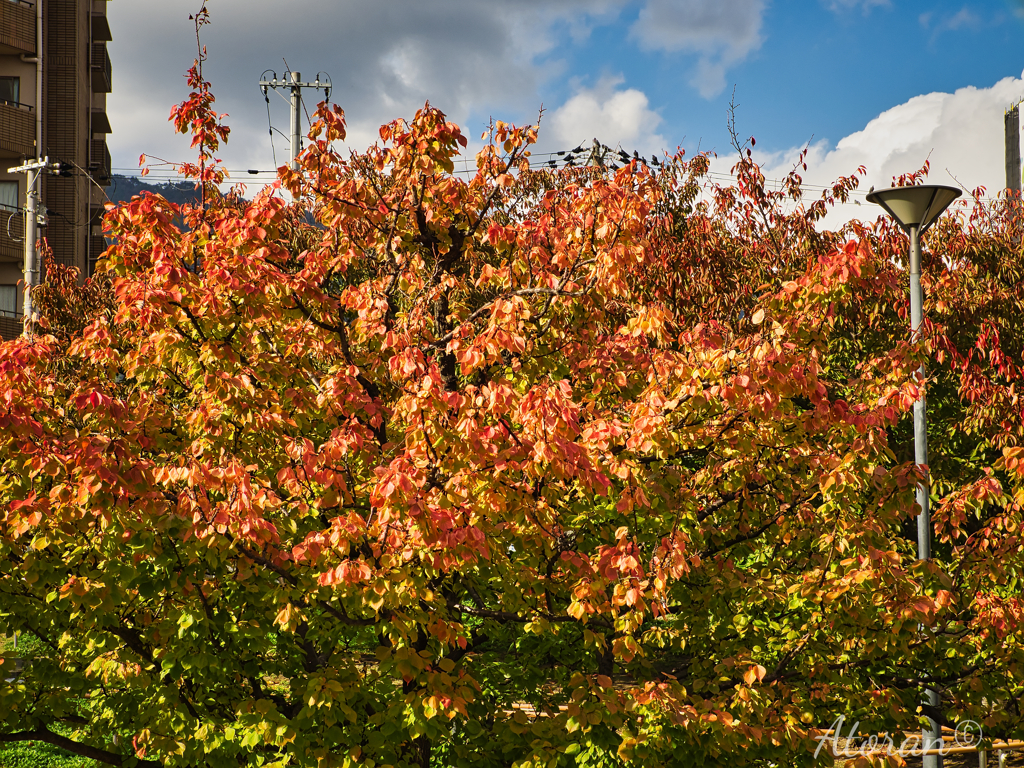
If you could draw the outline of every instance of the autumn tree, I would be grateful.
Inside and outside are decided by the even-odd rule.
[[[706,158],[672,157],[663,169],[530,171],[528,154],[537,129],[493,123],[469,179],[453,172],[466,137],[434,107],[382,127],[378,146],[345,157],[343,112],[321,104],[299,166],[252,200],[222,195],[214,152],[227,135],[198,61],[189,78],[194,92],[172,113],[178,130],[193,133],[200,162],[187,168],[203,195],[193,207],[146,194],[108,212],[107,293],[63,277],[46,289],[40,334],[0,348],[0,609],[7,627],[39,640],[23,674],[0,677],[0,742],[41,740],[115,766],[410,766],[811,765],[819,730],[841,713],[871,729],[919,728],[923,686],[942,691],[941,723],[978,719],[988,735],[1021,735],[1021,474],[1019,237],[1012,216],[950,219],[935,229],[926,285],[931,321],[924,339],[907,337],[903,235],[883,223],[821,233],[820,217],[857,184],[845,178],[813,205],[799,207],[799,173],[773,193],[749,155],[739,159],[732,187],[709,183]],[[931,357],[941,364],[927,384],[936,412],[934,482],[937,559],[917,562],[911,537],[917,476],[905,446],[919,363]]]

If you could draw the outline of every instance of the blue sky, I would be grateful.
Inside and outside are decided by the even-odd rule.
[[[781,149],[814,137],[835,141],[862,127],[878,114],[915,96],[936,91],[951,92],[966,86],[988,87],[1005,76],[1019,77],[1024,66],[1024,27],[1011,10],[1011,4],[993,0],[972,5],[961,2],[909,2],[898,0],[865,8],[865,4],[836,4],[835,8],[811,1],[784,0],[770,4],[765,11],[764,44],[730,72],[730,82],[737,84],[737,101],[742,104],[740,118],[766,145]],[[725,99],[725,94],[702,105],[701,116],[711,129]]]
[[[207,71],[234,133],[223,157],[230,168],[272,168],[266,106],[256,84],[263,69],[284,70],[283,57],[306,77],[327,70],[334,81],[333,99],[347,110],[353,149],[373,141],[380,122],[410,114],[428,98],[477,137],[490,116],[528,123],[543,103],[542,150],[562,149],[592,138],[648,153],[683,145],[691,155],[698,147],[729,156],[726,111],[735,86],[738,132],[758,137],[757,149],[768,170],[782,174],[798,148],[812,140],[810,181],[824,183],[865,163],[871,184],[913,169],[931,155],[934,181],[1001,186],[1002,110],[1024,95],[1024,5],[1014,0],[927,2],[902,0],[388,0],[208,0],[213,22],[203,36],[211,54]],[[185,95],[183,73],[195,55],[194,34],[187,16],[201,5],[198,0],[135,1],[110,3],[115,90],[107,104],[115,132],[108,138],[116,168],[135,168],[140,152],[177,160],[188,159],[187,143],[173,136],[166,119],[170,106]],[[270,104],[274,127],[287,130],[287,107],[279,97]],[[278,163],[286,153],[286,141],[275,136]]]

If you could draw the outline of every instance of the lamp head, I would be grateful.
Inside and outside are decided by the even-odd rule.
[[[869,202],[878,204],[906,230],[917,226],[919,235],[924,233],[949,205],[961,195],[961,191],[954,187],[938,185],[921,185],[889,188],[870,192],[865,199]]]

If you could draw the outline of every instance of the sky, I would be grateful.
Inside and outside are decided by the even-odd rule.
[[[206,0],[212,23],[201,34],[209,55],[204,70],[233,133],[220,157],[239,182],[268,178],[244,173],[247,169],[270,170],[288,159],[288,106],[282,94],[271,91],[269,106],[257,85],[264,72],[299,71],[306,82],[325,72],[333,84],[331,99],[345,109],[349,127],[348,148],[360,150],[377,140],[379,125],[412,114],[427,101],[444,111],[476,143],[491,117],[520,124],[541,122],[538,154],[570,149],[593,140],[645,154],[713,152],[715,172],[727,174],[735,156],[727,124],[731,102],[740,139],[756,137],[755,154],[769,178],[782,178],[802,148],[808,148],[806,183],[821,186],[865,166],[864,188],[889,186],[892,177],[931,163],[930,182],[999,191],[1004,184],[1003,112],[1024,97],[1024,0],[482,0]],[[167,115],[188,94],[184,74],[197,54],[195,31],[189,16],[202,6],[201,0],[119,0],[108,5],[114,85],[106,106],[114,132],[107,137],[116,173],[136,173],[140,154],[175,162],[194,159],[186,138],[175,135]],[[310,111],[322,94],[303,93]],[[164,176],[153,159],[153,179]]]

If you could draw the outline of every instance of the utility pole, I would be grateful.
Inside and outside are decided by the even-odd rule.
[[[258,82],[265,97],[269,101],[268,90],[281,88],[290,91],[290,166],[292,170],[297,170],[298,166],[297,158],[301,148],[301,124],[300,120],[301,96],[301,88],[325,89],[325,100],[330,99],[331,83],[330,78],[324,73],[318,73],[314,82],[301,82],[301,73],[293,71],[285,72],[280,81],[275,72],[268,70],[264,74],[269,73],[273,75],[272,80],[262,79]],[[321,83],[320,74],[325,74],[325,81]]]
[[[1005,160],[1005,166],[1006,188],[1008,192],[1013,192],[1016,197],[1020,197],[1021,187],[1021,160],[1020,137],[1019,102],[1004,112]]]
[[[34,313],[31,295],[32,288],[38,284],[36,256],[38,233],[38,205],[39,195],[38,180],[41,172],[51,169],[51,164],[46,156],[39,160],[8,169],[8,173],[26,173],[26,211],[24,277],[25,288],[23,304],[23,335],[29,337],[33,335]]]
[[[588,165],[599,167],[603,169],[605,166],[605,160],[608,149],[600,142],[595,138],[593,138],[591,152]]]
[[[297,170],[297,158],[301,148],[300,123],[301,89],[301,85],[296,84],[300,79],[300,72],[290,72],[293,83],[290,89],[290,153],[292,170]]]

